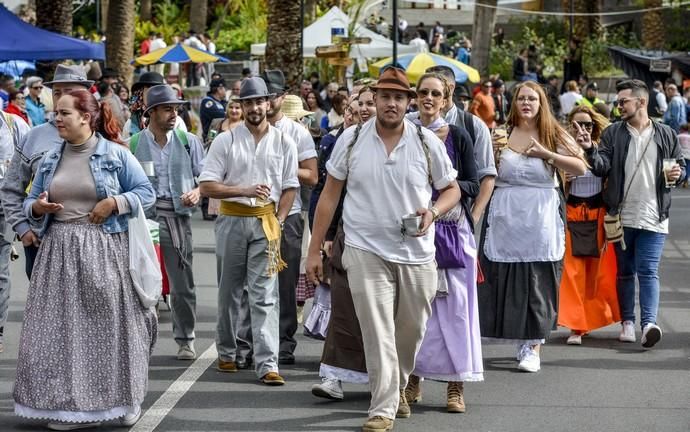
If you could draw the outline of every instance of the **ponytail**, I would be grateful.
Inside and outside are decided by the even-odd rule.
[[[118,121],[113,113],[109,103],[105,102],[100,102],[100,114],[98,117],[96,125],[96,129],[104,138],[122,145],[126,144],[120,139],[121,133],[121,129]]]

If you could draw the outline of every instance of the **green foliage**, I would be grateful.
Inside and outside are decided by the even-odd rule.
[[[252,43],[266,42],[267,27],[268,23],[267,16],[267,0],[234,0],[231,4],[228,13],[220,24],[220,31],[215,41],[218,52],[248,51]],[[209,28],[214,29],[219,25],[218,21],[222,18],[223,6],[221,5],[216,7],[214,15],[218,17],[216,21]]]
[[[567,53],[567,35],[563,22],[556,18],[545,18],[512,19],[511,23],[516,24],[522,27],[522,32],[511,39],[506,39],[501,47],[492,45],[490,56],[489,74],[497,74],[506,79],[512,79],[513,73],[512,68],[514,60],[521,49],[533,45],[537,48],[540,63],[544,66],[542,72],[544,76],[555,75],[561,76],[563,71],[563,60]],[[614,28],[604,30],[600,35],[592,35],[583,42],[583,70],[591,76],[598,76],[610,74],[618,70],[612,65],[608,50],[608,46],[616,45],[625,47],[636,48],[640,45],[634,33],[622,27]]]
[[[685,52],[690,51],[690,39],[687,34],[688,28],[688,24],[690,21],[690,8],[675,7],[664,11],[664,21],[666,25],[666,47],[668,51],[680,51]]]
[[[173,37],[181,35],[189,30],[189,13],[188,8],[181,8],[174,0],[165,0],[154,3],[152,13],[153,21],[142,21],[137,13],[135,19],[135,46],[138,47],[143,40],[147,38],[150,32],[161,33],[165,42],[169,45],[173,43]]]

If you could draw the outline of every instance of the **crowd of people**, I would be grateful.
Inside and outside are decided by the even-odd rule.
[[[667,100],[638,79],[618,82],[614,114],[601,112],[596,85],[589,83],[581,97],[577,83],[559,98],[558,83],[522,80],[507,93],[504,81],[486,78],[471,93],[447,66],[432,66],[412,87],[403,69],[386,67],[378,78],[356,82],[353,88],[321,81],[316,73],[290,89],[281,70],[269,70],[231,82],[212,72],[207,96],[200,102],[198,134],[190,132],[190,110],[178,86],[169,85],[157,70],[143,73],[129,91],[110,70],[86,72],[80,67],[59,64],[51,81],[26,76],[23,112],[15,94],[0,119],[0,141],[5,170],[0,195],[3,222],[24,245],[30,284],[20,341],[14,397],[16,415],[49,421],[50,430],[71,430],[113,421],[129,427],[138,421],[146,392],[149,360],[158,333],[156,311],[141,304],[129,273],[128,220],[141,209],[160,225],[161,268],[169,284],[173,336],[179,361],[195,360],[196,294],[193,265],[192,214],[200,205],[205,219],[215,219],[218,307],[216,333],[217,371],[231,373],[252,368],[260,382],[271,387],[286,384],[280,367],[296,363],[298,323],[325,339],[314,396],[343,400],[343,383],[369,384],[371,401],[363,431],[391,431],[396,418],[410,417],[412,404],[421,402],[423,380],[445,381],[448,413],[466,412],[464,383],[484,380],[482,343],[507,343],[516,346],[516,369],[533,374],[541,369],[541,348],[559,325],[572,331],[566,343],[579,346],[590,332],[620,322],[620,342],[636,342],[638,322],[642,347],[653,348],[663,337],[657,318],[659,303],[659,263],[668,228],[671,188],[685,181],[690,138],[686,122],[658,121],[687,108],[674,83],[666,83]],[[0,352],[8,308],[11,238],[0,241]],[[316,302],[306,319],[300,310],[318,290],[330,292],[330,302]],[[37,111],[45,87],[50,88],[50,110]],[[640,317],[635,314],[636,282],[639,286]]]

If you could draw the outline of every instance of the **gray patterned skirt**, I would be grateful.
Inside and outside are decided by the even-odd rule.
[[[14,388],[15,412],[21,416],[66,421],[95,421],[116,418],[141,405],[147,391],[149,359],[156,339],[157,323],[155,312],[142,306],[133,287],[129,271],[128,233],[108,234],[99,226],[80,220],[75,222],[53,222],[43,240],[39,250],[30,284],[19,348],[16,383]]]

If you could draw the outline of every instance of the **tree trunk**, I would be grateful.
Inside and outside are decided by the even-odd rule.
[[[316,14],[317,0],[304,0],[305,8],[305,18],[304,16],[305,26],[306,26],[314,22],[316,18]]]
[[[152,0],[141,0],[140,3],[140,19],[143,21],[150,21],[152,17],[151,10],[152,12]]]
[[[574,16],[574,37],[582,41],[592,36],[600,36],[602,31],[600,16]],[[566,13],[570,13],[570,1],[574,1],[573,10],[576,13],[597,13],[601,11],[601,4],[600,0],[564,0],[563,3]],[[566,20],[566,27],[569,26],[569,19]]]
[[[191,0],[190,17],[190,28],[200,34],[206,32],[208,1],[206,0]]]
[[[642,43],[645,48],[652,49],[659,49],[663,48],[665,38],[663,17],[662,16],[661,10],[653,10],[645,13],[642,18]],[[662,6],[662,0],[644,0],[644,8],[651,8]]]
[[[101,8],[100,6],[101,20],[101,28],[104,33],[107,31],[108,25],[107,27],[108,21],[108,12],[110,1],[111,0],[100,0]]]
[[[72,0],[36,0],[36,26],[47,30],[71,36],[73,27]]]
[[[285,76],[287,85],[296,90],[302,78],[303,64],[300,41],[302,33],[300,19],[300,2],[293,0],[268,0],[268,30],[266,52],[265,56],[267,69],[281,69]]]
[[[134,51],[134,28],[135,0],[119,0],[110,2],[108,13],[108,29],[106,33],[107,42],[106,45],[106,52],[107,66],[116,70],[123,78],[127,86],[130,87],[132,83],[132,68],[129,62],[133,59]]]
[[[471,65],[480,72],[480,76],[486,76],[488,73],[490,48],[491,48],[492,37],[496,19],[496,9],[491,7],[481,7],[475,6],[474,13],[474,21],[472,35],[472,48]],[[481,3],[491,6],[497,6],[497,0],[485,0]]]

